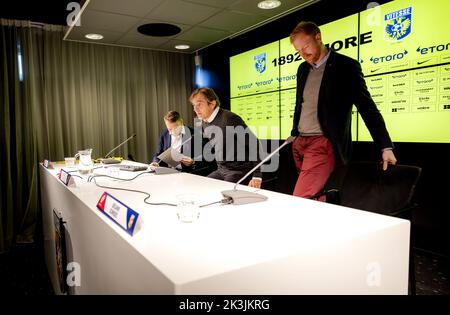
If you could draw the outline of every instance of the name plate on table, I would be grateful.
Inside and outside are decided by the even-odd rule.
[[[61,169],[61,170],[58,174],[58,178],[67,186],[71,185],[69,184],[74,184],[74,181],[72,175],[63,169]]]
[[[97,208],[105,214],[121,227],[128,233],[132,236],[139,216],[139,213],[130,208],[113,196],[106,192],[104,192],[99,200],[97,204]]]
[[[44,160],[43,162],[43,166],[48,169],[53,169],[53,164],[52,162],[48,160]]]

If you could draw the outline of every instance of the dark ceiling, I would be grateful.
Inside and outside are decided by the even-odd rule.
[[[205,48],[228,38],[232,38],[299,10],[300,10],[321,0],[282,0],[279,7],[269,10],[262,10],[256,5],[262,0],[82,0],[78,0],[79,5],[83,8],[75,26],[67,29],[63,40],[118,46],[132,47],[176,52],[191,53]],[[67,19],[76,15],[73,7],[68,6],[72,0],[50,0],[44,1],[10,0],[10,6],[6,9],[0,11],[0,17],[18,20],[26,20],[48,24],[68,25]],[[155,36],[155,33],[144,35],[137,30],[144,24],[172,24],[178,29],[176,33]],[[103,37],[97,41],[85,37],[89,34],[99,34]],[[181,52],[176,46],[185,46]],[[69,23],[74,22],[72,18]]]
[[[26,20],[48,24],[67,25],[67,17],[75,11],[67,4],[75,2],[82,6],[87,3],[76,27],[69,28],[64,39],[68,40],[102,44],[181,52],[174,47],[179,44],[188,44],[190,48],[182,52],[189,53],[198,51],[229,38],[235,38],[258,27],[260,31],[252,41],[245,39],[242,48],[249,44],[254,45],[257,40],[269,41],[272,33],[279,39],[280,30],[289,30],[301,19],[308,19],[313,15],[317,24],[323,24],[346,15],[364,10],[371,0],[282,0],[282,6],[274,10],[261,10],[255,5],[261,0],[73,0],[9,0],[7,5],[3,4],[0,13],[0,18]],[[138,32],[138,27],[149,23],[170,23],[181,29],[179,33],[163,36],[145,36]],[[103,34],[104,38],[97,42],[84,38],[87,33]],[[378,0],[377,3],[384,3],[392,0]]]
[[[25,1],[8,1],[7,5],[3,4],[6,2],[2,2],[2,7],[0,11],[0,18],[20,20],[28,20],[48,24],[67,25],[66,19],[68,14],[74,10],[72,9],[67,10],[67,5],[71,2],[84,3],[84,0],[43,0],[41,1],[31,0]]]

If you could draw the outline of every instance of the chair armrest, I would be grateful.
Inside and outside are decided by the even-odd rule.
[[[390,216],[393,216],[410,220],[411,218],[412,210],[417,207],[417,204],[415,203],[411,204],[410,204],[401,209],[394,212],[389,213]]]

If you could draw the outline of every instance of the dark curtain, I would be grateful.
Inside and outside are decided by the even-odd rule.
[[[0,25],[0,52],[2,56],[0,67],[0,74],[1,80],[0,93],[2,105],[0,109],[0,119],[1,123],[0,134],[0,203],[1,207],[0,226],[0,252],[6,251],[13,242],[32,242],[36,223],[38,205],[37,190],[37,152],[35,144],[35,136],[33,130],[32,107],[30,103],[30,96],[23,81],[20,81],[18,69],[18,47],[22,40],[29,36],[31,29],[18,27],[14,25]]]
[[[82,149],[93,148],[93,158],[100,157],[134,133],[136,137],[112,155],[127,157],[131,153],[139,162],[149,162],[152,156],[164,124],[163,117],[168,110],[178,110],[186,122],[193,121],[193,111],[188,100],[192,88],[193,60],[190,55],[165,52],[63,41],[65,30],[62,26],[46,25],[41,28],[31,27],[29,22],[0,19],[0,53],[2,57],[0,72],[1,81],[0,138],[0,253],[6,251],[10,245],[16,242],[32,242],[37,221],[40,215],[38,196],[38,163],[44,159],[60,161]],[[19,77],[18,52],[22,53],[23,78]]]

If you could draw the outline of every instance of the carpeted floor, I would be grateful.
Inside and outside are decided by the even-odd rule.
[[[450,258],[441,256],[436,254],[416,249],[415,256],[416,282],[416,295],[450,295]]]
[[[50,280],[47,272],[43,250],[35,244],[14,245],[7,254],[0,254],[0,292],[9,295],[52,295],[54,294]]]
[[[15,245],[7,254],[0,254],[0,293],[3,295],[28,295],[33,296],[54,294],[46,269],[44,256],[41,247],[34,244]],[[445,257],[418,249],[415,249],[416,278],[416,291],[417,295],[450,295],[450,257]]]

